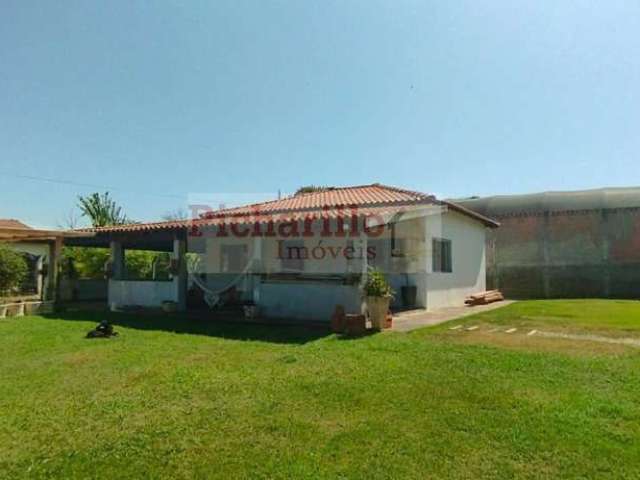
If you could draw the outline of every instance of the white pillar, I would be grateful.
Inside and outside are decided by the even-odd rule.
[[[36,289],[39,300],[45,300],[44,278],[43,277],[42,272],[44,264],[44,258],[41,254],[37,259],[36,266]]]
[[[186,260],[186,240],[182,238],[175,238],[173,242],[173,257],[178,263],[178,273],[173,276],[173,281],[176,287],[177,302],[179,311],[183,311],[186,310],[187,277],[188,279]]]
[[[112,274],[111,278],[115,280],[122,280],[124,277],[124,250],[120,241],[112,240],[110,243],[110,260],[112,264]]]
[[[124,275],[124,251],[120,241],[111,240],[110,243],[110,259],[112,270],[111,275],[107,280],[107,285],[108,289],[107,298],[109,309],[114,312],[118,309],[121,299],[121,290],[113,283],[123,279]]]
[[[57,294],[58,272],[59,257],[62,247],[62,238],[57,236],[54,241],[49,244],[49,251],[48,282],[47,295],[49,300],[56,301],[57,299]]]

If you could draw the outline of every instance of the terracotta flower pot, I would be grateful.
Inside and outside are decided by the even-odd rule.
[[[177,311],[177,303],[173,301],[163,301],[161,304],[162,310],[166,313],[173,313]]]
[[[388,311],[385,318],[385,328],[388,329],[392,328],[393,326],[393,317],[390,311]]]
[[[374,297],[368,296],[366,298],[367,308],[373,329],[380,331],[384,329],[386,325],[386,318],[391,299],[390,297]]]
[[[344,318],[345,326],[345,334],[352,336],[363,335],[366,331],[366,317],[362,314],[346,314]]]

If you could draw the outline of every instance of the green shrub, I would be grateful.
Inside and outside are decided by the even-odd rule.
[[[15,251],[6,245],[0,243],[0,294],[7,294],[20,287],[28,272],[28,266],[26,261],[21,253]]]
[[[109,260],[110,252],[107,248],[64,247],[62,253],[62,270],[64,275],[71,278],[94,279],[100,279],[104,278],[104,265]]]
[[[71,278],[92,279],[103,279],[105,274],[104,269],[105,264],[110,258],[110,250],[106,248],[76,247],[64,247],[62,254],[62,269],[64,275]],[[169,254],[165,252],[160,252],[136,250],[125,250],[125,262],[126,278],[132,280],[136,279],[145,280],[152,279],[153,262],[157,261],[156,274],[158,279],[168,279]]]
[[[367,279],[364,288],[366,296],[377,297],[393,297],[394,293],[395,293],[387,281],[385,275],[380,271],[376,269],[371,269],[368,273]]]

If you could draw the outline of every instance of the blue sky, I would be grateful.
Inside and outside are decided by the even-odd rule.
[[[188,203],[191,194],[208,192],[225,197],[288,193],[305,184],[342,185],[381,182],[449,197],[640,184],[640,3],[633,1],[411,1],[397,0],[287,1],[247,0],[191,2],[133,1],[92,2],[4,0],[0,6],[0,217],[19,218],[38,226],[58,226],[73,208],[76,196],[108,187],[132,219],[151,220]],[[70,181],[75,184],[36,181],[15,175]]]

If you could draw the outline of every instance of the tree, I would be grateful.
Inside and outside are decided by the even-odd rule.
[[[65,276],[69,278],[96,279],[104,278],[104,269],[105,263],[110,259],[110,251],[106,248],[84,247],[64,247],[62,251],[62,271]]]
[[[131,222],[122,211],[122,207],[118,206],[114,200],[109,195],[109,191],[102,194],[96,192],[86,196],[78,196],[78,206],[82,213],[82,216],[88,217],[94,227],[100,227],[125,224]]]
[[[28,273],[28,268],[27,263],[24,258],[20,253],[13,250],[6,245],[0,244],[0,294],[9,293],[20,286]]]

